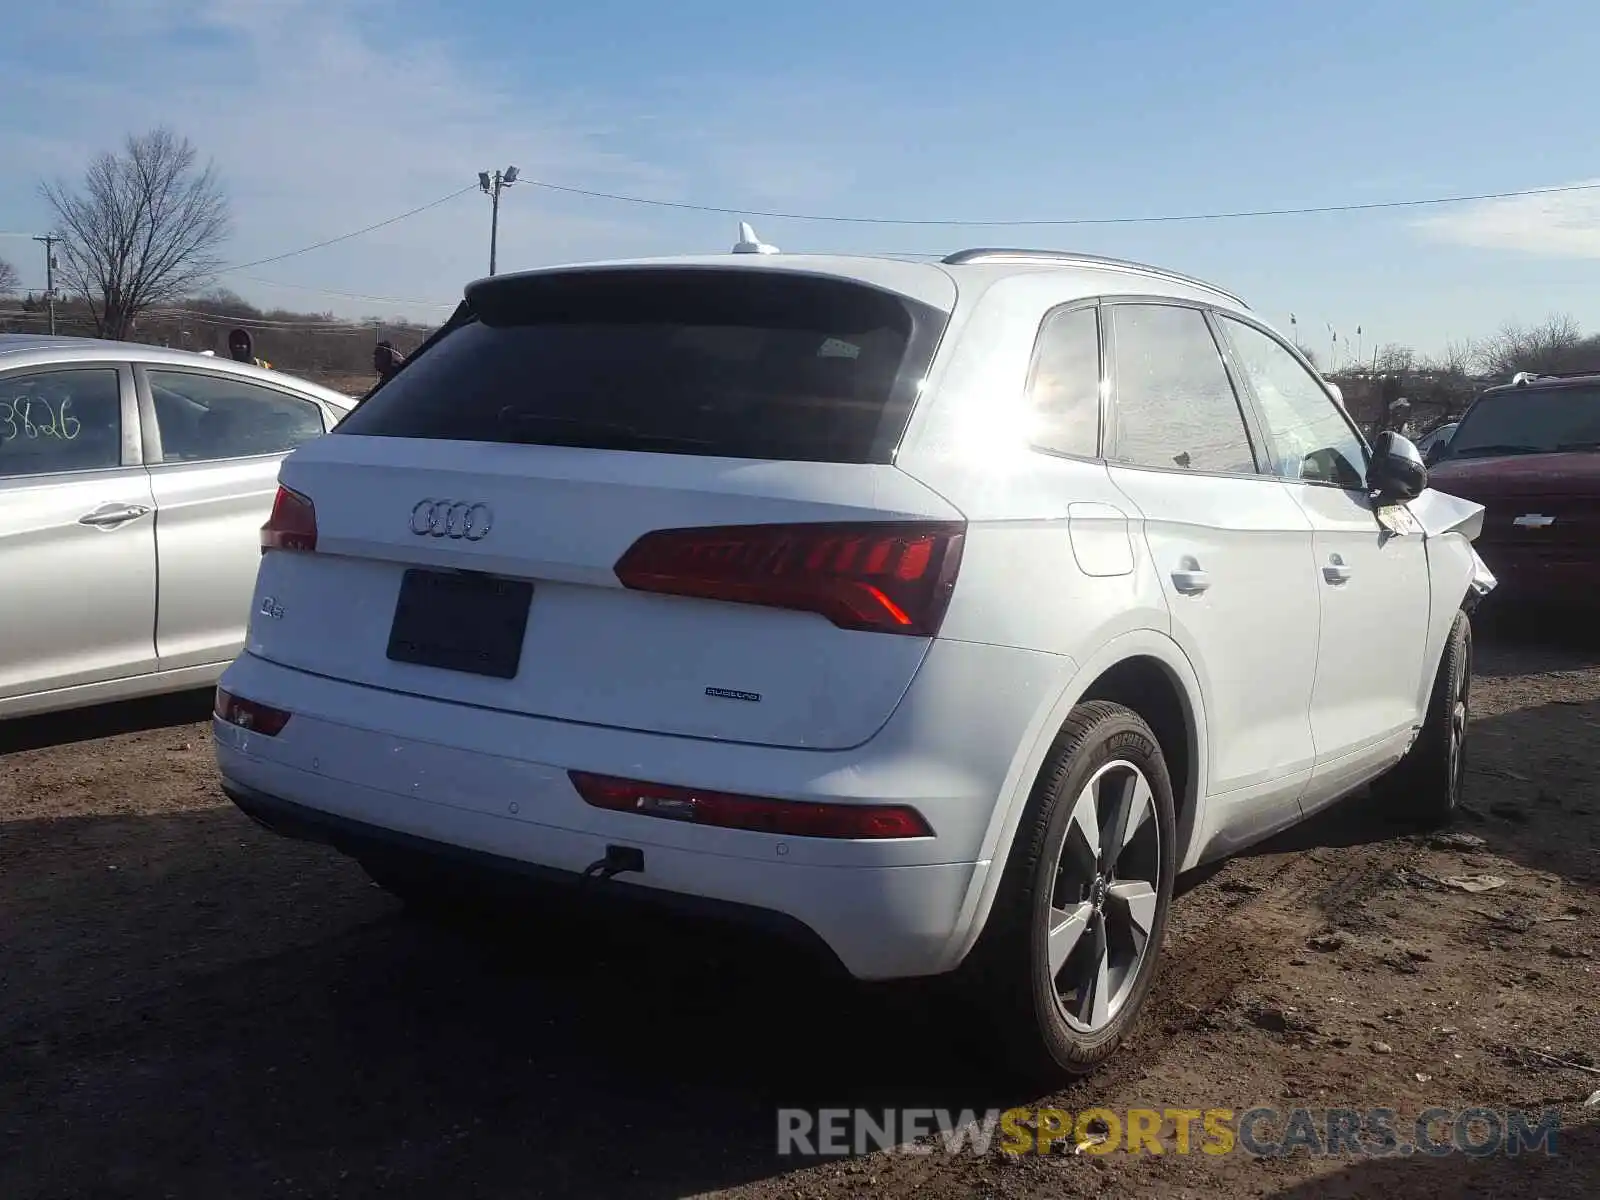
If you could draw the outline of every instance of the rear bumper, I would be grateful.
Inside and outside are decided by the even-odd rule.
[[[853,977],[878,980],[941,974],[959,965],[977,892],[991,868],[981,849],[1042,697],[1059,695],[1072,670],[1068,660],[995,647],[937,643],[897,714],[873,740],[849,752],[795,751],[613,730],[493,712],[325,679],[244,655],[222,677],[229,692],[293,713],[282,733],[269,738],[217,720],[212,729],[225,789],[238,806],[279,831],[330,843],[350,853],[388,844],[465,865],[559,880],[574,878],[616,846],[640,850],[645,871],[609,881],[607,889],[811,931]],[[930,821],[936,837],[890,841],[848,841],[706,827],[590,807],[570,784],[569,769],[781,799],[912,804]]]
[[[768,910],[639,887],[617,878],[586,887],[584,876],[411,835],[300,805],[234,783],[224,783],[223,791],[239,809],[263,827],[281,836],[326,845],[356,859],[403,863],[494,886],[495,890],[563,892],[582,902],[620,905],[637,904],[663,908],[687,916],[750,928],[791,942],[823,962],[842,968],[837,957],[815,933],[799,921]]]

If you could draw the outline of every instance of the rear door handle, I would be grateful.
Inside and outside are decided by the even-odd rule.
[[[1329,584],[1336,586],[1343,585],[1349,581],[1353,573],[1351,568],[1345,564],[1341,555],[1336,553],[1329,556],[1328,564],[1323,567],[1324,580]]]
[[[106,503],[79,518],[79,524],[103,528],[113,528],[148,514],[151,510],[148,506],[132,504]]]
[[[1200,567],[1196,559],[1186,555],[1181,561],[1178,568],[1172,572],[1171,578],[1177,591],[1185,595],[1197,595],[1206,591],[1211,585],[1209,574]]]

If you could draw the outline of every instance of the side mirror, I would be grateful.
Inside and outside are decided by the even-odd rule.
[[[1430,444],[1424,456],[1424,464],[1431,467],[1438,461],[1444,452],[1446,439],[1438,439]]]
[[[1402,503],[1418,497],[1427,488],[1427,467],[1421,454],[1410,440],[1392,431],[1384,431],[1375,438],[1368,476],[1368,486],[1375,498],[1384,503]]]

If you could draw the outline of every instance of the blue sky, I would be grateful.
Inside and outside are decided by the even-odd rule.
[[[1505,7],[1423,0],[1329,3],[1130,0],[1110,5],[995,0],[979,5],[823,0],[786,5],[598,0],[562,5],[493,0],[58,0],[7,14],[0,59],[8,99],[0,112],[0,232],[43,232],[51,218],[35,192],[39,178],[76,177],[91,154],[156,123],[170,124],[216,160],[232,198],[236,230],[224,253],[232,263],[260,259],[376,222],[470,184],[480,169],[516,163],[526,177],[574,187],[739,208],[931,219],[1126,216],[1374,202],[1596,181],[1593,78],[1600,55],[1600,3],[1546,0]],[[1600,190],[1449,207],[1195,223],[996,230],[758,220],[760,235],[788,250],[935,251],[980,243],[1060,246],[1162,262],[1237,289],[1280,326],[1296,312],[1305,341],[1326,355],[1329,323],[1347,337],[1424,349],[1561,310],[1600,330]],[[489,201],[475,191],[359,239],[226,276],[220,281],[257,302],[348,315],[443,316],[464,282],[486,271]],[[737,218],[593,200],[517,185],[502,201],[501,269],[604,256],[724,250],[733,242]],[[3,237],[0,250],[36,286],[43,258],[31,241]]]

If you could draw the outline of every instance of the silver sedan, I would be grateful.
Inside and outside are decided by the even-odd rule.
[[[259,557],[259,530],[270,514],[280,461],[293,447],[323,434],[353,405],[350,397],[276,371],[179,350],[87,339],[0,335],[0,719],[212,684],[242,647]]]

